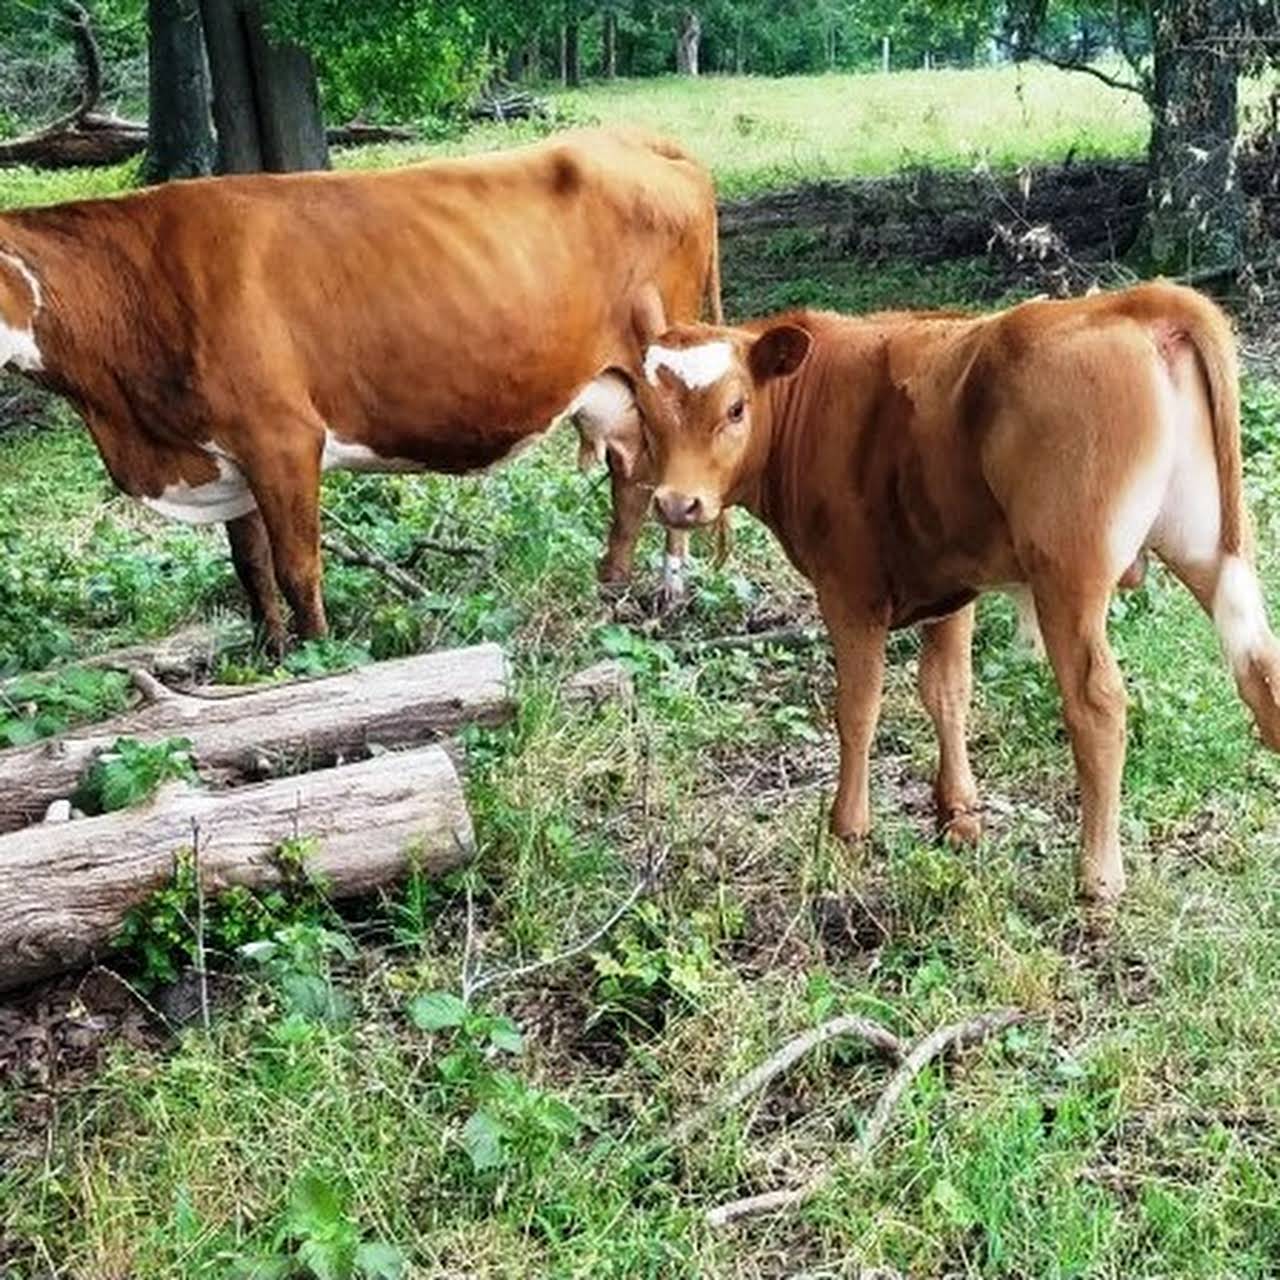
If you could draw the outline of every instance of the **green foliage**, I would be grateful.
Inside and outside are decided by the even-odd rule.
[[[280,993],[287,1010],[301,1016],[340,1020],[346,1007],[342,996],[332,988],[329,965],[333,954],[349,957],[350,945],[346,938],[323,927],[327,906],[305,871],[305,847],[290,841],[279,854],[286,879],[284,887],[258,892],[237,885],[205,898],[205,965],[223,969],[237,955],[257,964]],[[189,848],[176,855],[172,881],[129,912],[113,943],[136,967],[139,983],[145,988],[174,981],[197,957],[198,890],[195,859]]]
[[[407,1007],[408,1018],[418,1029],[447,1037],[447,1051],[436,1060],[436,1069],[449,1097],[469,1113],[461,1129],[461,1143],[475,1175],[484,1175],[513,1167],[528,1173],[552,1160],[579,1132],[582,1120],[571,1106],[494,1064],[500,1055],[520,1055],[525,1045],[520,1031],[512,1019],[469,1006],[452,993],[437,991],[418,996]]]
[[[238,1260],[233,1273],[241,1280],[286,1280],[299,1276],[316,1280],[400,1280],[406,1264],[402,1251],[385,1242],[366,1239],[351,1214],[348,1196],[336,1181],[315,1172],[301,1176],[294,1187],[276,1249],[264,1255]]]
[[[471,8],[435,0],[381,0],[355,5],[338,0],[270,0],[271,25],[280,36],[301,42],[314,56],[327,113],[344,121],[358,114],[379,118],[407,119],[450,112],[466,101],[478,85],[484,70],[484,38]]]
[[[129,678],[122,672],[74,668],[52,676],[27,675],[17,678],[0,692],[0,746],[22,746],[44,737],[61,734],[75,724],[101,719],[125,709],[128,702]]]
[[[189,739],[172,738],[153,743],[145,743],[123,736],[95,758],[75,796],[76,805],[88,814],[102,814],[136,806],[150,799],[164,783],[173,780],[198,781]]]
[[[314,918],[318,905],[314,900],[306,910],[294,909],[295,919],[269,936],[239,945],[239,954],[256,965],[276,991],[287,1017],[302,1023],[321,1023],[341,1024],[350,1018],[353,1006],[349,996],[337,987],[332,970],[335,959],[352,963],[356,957],[355,947],[347,935],[327,927]]]

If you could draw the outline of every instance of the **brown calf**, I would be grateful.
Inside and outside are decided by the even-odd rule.
[[[505,153],[435,162],[393,171],[251,176],[175,183],[112,200],[79,202],[0,215],[0,366],[10,365],[67,397],[80,410],[117,485],[168,515],[195,523],[226,521],[233,558],[257,616],[277,646],[284,636],[274,583],[283,588],[303,637],[324,633],[317,493],[325,469],[475,471],[514,454],[566,411],[578,418],[586,453],[610,457],[615,511],[601,578],[625,579],[650,498],[607,446],[615,414],[633,412],[624,386],[605,369],[638,365],[630,314],[636,297],[654,295],[675,318],[696,321],[705,294],[717,319],[719,300],[714,194],[708,174],[673,143],[636,134],[585,131]],[[668,551],[681,556],[687,535],[678,533]]]
[[[773,529],[791,559],[814,583],[837,657],[840,778],[831,821],[838,835],[857,838],[869,830],[868,753],[879,711],[886,632],[921,622],[920,694],[938,733],[941,755],[934,793],[943,827],[961,840],[978,835],[977,794],[965,747],[974,597],[985,589],[1028,586],[1062,697],[1080,785],[1083,831],[1080,883],[1090,898],[1114,898],[1125,884],[1117,830],[1127,696],[1105,632],[1108,599],[1122,576],[1139,573],[1148,547],[1185,583],[1214,621],[1240,690],[1268,747],[1280,750],[1280,649],[1267,623],[1242,502],[1236,365],[1232,337],[1221,312],[1190,289],[1155,284],[1080,300],[1032,302],[991,316],[889,314],[857,319],[810,311],[734,329],[679,324],[652,340],[635,390],[658,480],[656,502],[664,522],[679,529],[712,521],[730,504],[744,504]]]

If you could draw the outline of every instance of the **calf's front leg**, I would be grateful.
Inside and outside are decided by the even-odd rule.
[[[834,651],[837,675],[836,716],[840,747],[839,780],[830,820],[833,834],[845,839],[862,839],[870,832],[869,773],[869,753],[880,711],[887,626],[882,618],[852,605],[838,588],[819,589],[819,600]]]
[[[918,692],[934,726],[939,746],[939,762],[933,791],[939,828],[947,840],[962,843],[974,843],[981,837],[981,822],[978,812],[978,795],[967,751],[967,720],[972,694],[971,650],[976,608],[972,604],[942,619],[922,624],[923,643],[919,662]]]

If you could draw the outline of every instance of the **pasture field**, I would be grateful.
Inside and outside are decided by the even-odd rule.
[[[248,1276],[655,1277],[891,1276],[1263,1279],[1280,1267],[1280,761],[1256,746],[1206,618],[1162,570],[1113,603],[1112,633],[1132,698],[1123,826],[1132,888],[1112,916],[1089,916],[1072,899],[1076,820],[1071,763],[1048,670],[1014,647],[1012,609],[994,596],[980,607],[972,745],[989,831],[979,850],[941,848],[931,836],[932,731],[914,693],[915,634],[894,638],[873,768],[876,835],[850,850],[824,834],[835,753],[828,646],[717,648],[717,637],[817,621],[812,598],[766,533],[740,512],[726,563],[699,537],[688,609],[659,621],[650,608],[662,547],[649,528],[633,595],[605,603],[593,585],[607,486],[577,472],[569,432],[488,478],[330,476],[327,515],[422,577],[424,597],[405,602],[372,571],[328,561],[325,586],[335,637],[290,659],[303,672],[490,637],[512,653],[521,710],[511,727],[466,735],[467,785],[480,847],[473,868],[437,884],[418,882],[340,917],[309,903],[230,903],[214,928],[227,970],[212,1031],[125,1036],[61,1063],[24,1053],[0,1087],[0,1275],[6,1280],[223,1280]],[[239,608],[220,534],[165,524],[114,492],[83,429],[57,408],[41,428],[0,437],[0,673],[32,669]],[[662,1146],[667,1130],[797,1032],[839,1012],[865,1014],[906,1037],[1004,1003],[1027,1009],[1027,1023],[922,1075],[868,1161],[851,1152],[888,1072],[857,1044],[831,1044],[681,1147]],[[925,271],[887,262],[879,279],[826,278],[783,230],[775,249],[821,302],[962,304],[1007,290],[972,261]],[[1257,373],[1246,382],[1246,474],[1268,596],[1280,613],[1280,384]],[[458,993],[470,898],[482,972],[552,956],[594,930],[655,864],[654,889],[595,946],[532,977],[495,986],[465,1017],[439,993]],[[126,696],[118,685],[46,681],[0,704],[0,741],[104,713]],[[803,1180],[830,1160],[836,1176],[803,1210],[716,1232],[702,1221],[713,1204]],[[139,983],[184,960],[189,941],[176,891],[140,919],[130,973]],[[635,673],[634,702],[574,711],[557,694],[567,674],[608,655]],[[247,652],[223,660],[221,680],[279,678]],[[275,957],[256,964],[230,954],[247,929],[275,940]],[[752,150],[727,127],[720,173]],[[630,86],[594,98],[622,114]],[[772,300],[745,290],[734,296],[748,312]],[[778,82],[782,101],[808,83]]]

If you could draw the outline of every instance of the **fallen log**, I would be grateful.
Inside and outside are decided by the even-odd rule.
[[[222,781],[252,780],[315,768],[366,754],[374,746],[390,749],[420,744],[470,723],[493,724],[505,719],[511,711],[506,658],[498,645],[487,644],[374,664],[345,674],[210,697],[178,693],[147,680],[148,704],[118,717],[35,745],[0,751],[0,832],[12,831],[41,819],[52,802],[72,795],[95,756],[122,736],[150,740],[178,737],[191,739],[196,763],[204,778]]]
[[[45,826],[0,837],[0,991],[85,964],[109,950],[127,915],[172,878],[176,854],[198,842],[200,881],[206,896],[238,884],[257,890],[281,884],[290,874],[276,858],[281,843],[297,836],[315,838],[302,866],[331,899],[359,896],[417,869],[435,875],[464,861],[473,846],[473,832],[458,774],[442,747],[428,746],[322,772],[219,792],[196,791],[182,784],[164,789],[146,807],[90,819]]]

